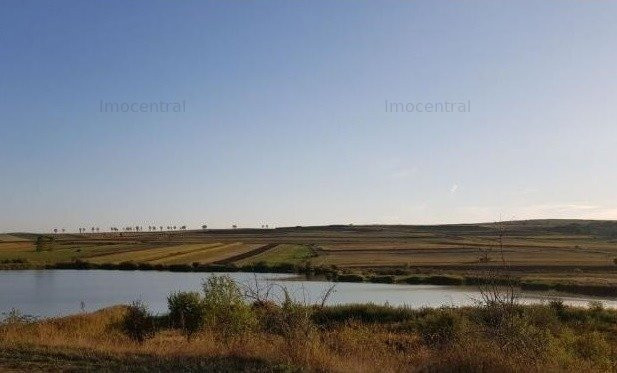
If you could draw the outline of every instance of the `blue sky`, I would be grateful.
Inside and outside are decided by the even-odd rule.
[[[71,231],[80,226],[176,225],[228,227],[233,223],[243,227],[349,223],[448,223],[537,218],[584,218],[617,219],[615,162],[617,158],[617,3],[601,1],[526,2],[458,1],[340,1],[53,1],[2,1],[0,14],[0,231],[48,231],[56,226]],[[471,111],[463,113],[385,112],[385,101],[406,103],[471,102]],[[185,102],[185,112],[99,112],[100,101],[122,103]]]

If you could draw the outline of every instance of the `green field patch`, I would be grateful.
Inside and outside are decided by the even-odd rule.
[[[274,265],[283,263],[300,264],[308,260],[314,256],[313,252],[307,245],[293,244],[280,244],[270,250],[242,260],[237,262],[238,265],[255,264],[261,262],[263,262],[269,265]]]

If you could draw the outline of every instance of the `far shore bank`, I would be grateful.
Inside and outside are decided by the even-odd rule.
[[[577,282],[575,277],[569,281],[561,281],[541,279],[527,279],[520,276],[525,270],[521,267],[507,267],[507,272],[497,267],[480,269],[460,266],[425,266],[398,268],[344,268],[317,266],[298,266],[292,263],[280,263],[275,265],[262,263],[240,266],[232,264],[204,264],[200,263],[171,265],[129,262],[100,264],[79,260],[63,262],[45,265],[36,265],[23,261],[4,262],[0,266],[0,270],[55,270],[62,269],[85,270],[108,270],[218,273],[225,272],[264,273],[282,273],[302,275],[309,279],[317,280],[322,279],[335,282],[402,284],[418,284],[452,286],[511,285],[526,291],[556,292],[580,295],[610,297],[617,297],[617,287],[611,284],[581,283]],[[594,269],[615,272],[615,267],[594,268]],[[565,271],[579,269],[574,267],[565,266],[559,270]],[[538,270],[534,268],[527,270]]]

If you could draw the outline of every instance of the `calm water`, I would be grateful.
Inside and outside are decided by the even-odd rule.
[[[0,312],[7,312],[14,308],[25,314],[43,317],[63,315],[100,309],[107,306],[131,302],[138,299],[144,301],[154,313],[166,313],[166,297],[170,292],[182,290],[200,290],[203,279],[210,275],[206,273],[176,273],[151,271],[63,270],[26,270],[24,271],[0,271]],[[409,285],[350,283],[336,283],[335,289],[327,304],[364,303],[403,305],[416,308],[427,306],[435,307],[447,305],[472,305],[481,295],[473,288],[426,285]],[[280,298],[281,294],[279,285],[286,287],[295,298],[317,303],[323,294],[334,283],[322,281],[305,281],[296,275],[280,274],[267,274],[229,273],[228,275],[241,284],[252,284],[256,278],[261,288],[276,283],[272,288],[274,296]],[[617,307],[617,300],[578,296],[547,294],[533,292],[522,294],[522,302],[541,302],[559,298],[566,303],[576,305],[585,305],[592,300],[601,300],[606,306]]]

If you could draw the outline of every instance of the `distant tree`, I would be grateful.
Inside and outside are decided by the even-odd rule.
[[[66,229],[65,231],[65,228],[62,228],[61,231],[63,233],[65,233]]]
[[[160,231],[163,231],[163,226],[158,227],[160,228]]]
[[[45,249],[50,250],[53,248],[54,238],[53,236],[38,236],[35,245],[37,253],[38,252],[45,250]]]
[[[43,236],[38,236],[36,242],[36,251],[39,252],[43,251],[44,249],[45,243],[44,245],[44,240]]]
[[[54,234],[57,234],[58,230],[59,229],[55,228],[53,230]]]
[[[184,225],[179,228],[182,230],[186,230],[187,226],[186,228],[186,225]]]
[[[173,230],[176,230],[178,228],[175,226],[173,226]]]
[[[93,232],[94,234],[95,229],[93,226],[91,229],[92,234]]]
[[[233,225],[232,226],[233,229],[237,229],[237,225],[235,224]]]
[[[200,227],[204,230],[208,229],[207,228],[207,224],[206,226],[205,224]]]
[[[96,227],[96,232],[98,233],[100,229],[98,228],[100,227]]]

